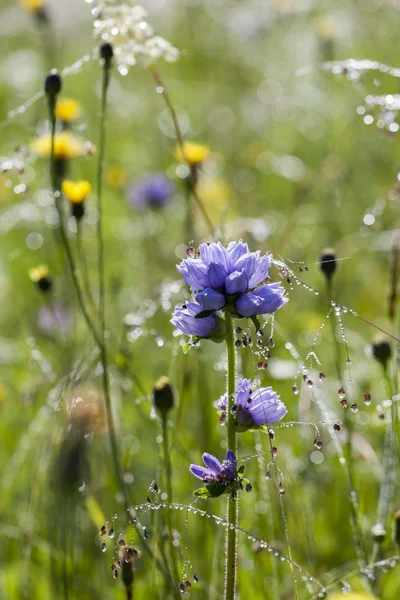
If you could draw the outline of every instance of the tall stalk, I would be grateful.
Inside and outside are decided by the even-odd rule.
[[[238,497],[234,498],[231,494],[227,501],[227,520],[229,523],[229,527],[227,531],[226,542],[225,588],[225,600],[233,600],[236,596],[237,570],[237,537],[236,530],[238,523]],[[233,317],[226,311],[226,342],[228,363],[227,384],[228,405],[227,408],[227,448],[237,454],[237,448],[235,422],[235,418],[232,409],[235,402],[236,366],[236,358]]]

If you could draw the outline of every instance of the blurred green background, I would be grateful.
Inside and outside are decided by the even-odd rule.
[[[393,334],[397,326],[387,316],[398,209],[399,142],[395,130],[396,110],[364,109],[367,95],[397,94],[400,80],[378,69],[363,72],[354,67],[336,74],[321,67],[326,60],[371,59],[396,67],[400,3],[396,0],[322,1],[314,0],[161,0],[145,2],[154,29],[182,51],[176,64],[156,64],[174,104],[185,138],[209,145],[212,154],[201,170],[198,192],[225,242],[242,237],[252,248],[308,264],[308,272],[291,265],[303,282],[325,292],[325,282],[318,265],[321,250],[333,246],[340,260],[332,298]],[[2,1],[0,12],[0,171],[0,320],[0,471],[2,492],[0,499],[0,599],[126,598],[121,581],[113,581],[110,565],[116,557],[112,539],[102,554],[98,530],[103,521],[124,510],[118,491],[102,414],[101,371],[93,341],[80,316],[69,279],[57,249],[47,163],[33,154],[29,143],[45,128],[47,109],[44,97],[10,120],[6,115],[40,91],[49,68],[61,69],[94,52],[100,42],[92,40],[91,6],[80,0],[49,3],[47,25],[17,3]],[[114,69],[111,85],[107,136],[104,201],[106,304],[112,395],[125,481],[134,504],[145,503],[152,480],[165,489],[160,453],[160,425],[151,407],[150,392],[158,376],[169,375],[176,390],[177,406],[171,414],[171,454],[175,502],[189,504],[197,483],[187,470],[191,462],[199,463],[204,450],[223,458],[225,443],[214,402],[225,392],[224,347],[207,341],[184,356],[169,320],[174,306],[186,297],[175,267],[184,254],[184,245],[197,245],[210,235],[196,210],[194,240],[187,238],[186,185],[174,153],[176,144],[169,114],[149,70],[135,65],[124,78]],[[351,527],[346,476],[330,436],[331,422],[320,426],[323,451],[315,449],[313,426],[301,425],[276,430],[277,463],[284,477],[284,502],[293,559],[326,585],[359,568]],[[381,481],[391,477],[382,467],[388,408],[378,408],[390,394],[380,366],[371,356],[370,345],[378,332],[349,314],[342,314],[351,365],[346,365],[345,344],[341,344],[341,363],[349,402],[358,402],[358,413],[346,412],[349,422],[336,437],[344,448],[351,432],[352,475],[359,498],[359,518],[367,562],[371,557]],[[288,286],[291,302],[276,315],[275,344],[267,372],[255,370],[250,348],[240,349],[240,372],[276,389],[287,406],[289,421],[320,421],[345,418],[339,402],[332,331],[325,326],[315,348],[326,379],[320,390],[324,411],[313,392],[299,380],[300,395],[292,394],[294,379],[330,306],[329,302],[299,286]],[[186,552],[199,582],[186,592],[186,598],[218,598],[222,597],[224,528],[193,514],[185,530],[185,513],[174,514],[177,553],[183,561]],[[253,485],[252,494],[241,494],[240,525],[288,554],[278,491],[264,476],[267,458],[246,462],[246,473]],[[242,536],[240,540],[239,598],[282,600],[294,598],[289,566]],[[73,126],[76,133],[98,145],[101,66],[93,57],[75,73],[65,77],[63,95],[74,98],[82,105],[82,115]],[[174,199],[163,211],[134,212],[127,199],[127,184],[153,172],[165,172],[175,186]],[[54,281],[52,300],[73,315],[64,331],[44,332],[37,316],[47,301],[28,278],[28,269],[46,263]],[[168,591],[145,553],[135,564],[135,598],[168,598]],[[80,238],[93,290],[97,284],[95,196],[91,195]],[[371,588],[379,599],[399,598],[398,566],[380,575]],[[69,177],[95,182],[97,154],[71,160]],[[163,551],[163,515],[156,512],[139,517],[150,532],[149,544],[158,552]],[[265,435],[246,433],[240,437],[240,458],[269,449]],[[392,512],[399,500],[396,486],[381,557],[397,554],[390,535]],[[224,517],[225,501],[217,499],[198,503],[207,511]],[[298,575],[299,598],[311,598],[313,594]],[[346,579],[356,590],[365,588],[357,574]],[[24,167],[4,170],[10,157]],[[372,405],[364,406],[363,394],[372,393]],[[122,513],[116,522],[121,529],[127,521]],[[141,549],[141,539],[133,534],[133,545]]]

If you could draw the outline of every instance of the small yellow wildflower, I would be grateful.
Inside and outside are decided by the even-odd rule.
[[[84,180],[78,181],[63,180],[62,185],[62,192],[69,201],[74,204],[78,204],[84,202],[85,200],[91,192],[91,184],[87,181]]]
[[[196,165],[202,162],[209,157],[211,152],[210,148],[202,144],[195,142],[185,141],[183,145],[183,153],[180,145],[176,149],[176,155],[177,159],[183,162],[187,162],[191,165]]]
[[[69,132],[63,131],[55,134],[54,145],[54,154],[55,160],[65,160],[77,157],[83,155],[85,152],[85,142],[80,138],[76,137]],[[46,134],[32,141],[32,147],[37,153],[39,155],[44,158],[49,158],[51,153],[51,134]]]
[[[332,16],[326,15],[319,18],[315,23],[315,27],[318,35],[321,40],[328,41],[333,41],[337,39],[338,35],[338,23]]]
[[[47,0],[20,0],[20,3],[23,8],[28,11],[33,13],[37,12],[46,7],[47,3]]]
[[[55,111],[56,117],[60,120],[65,123],[71,123],[75,121],[80,117],[81,113],[81,106],[78,101],[72,98],[67,97],[63,97],[58,99],[56,104]]]
[[[30,278],[32,282],[36,283],[42,279],[48,277],[49,273],[49,269],[48,269],[47,265],[40,265],[33,268],[29,269],[28,273]]]
[[[117,165],[110,165],[107,169],[105,175],[105,180],[108,186],[115,189],[120,189],[126,185],[127,181],[127,176],[125,170]]]
[[[51,289],[53,284],[52,280],[49,275],[49,270],[47,265],[39,265],[35,267],[30,269],[29,269],[28,273],[31,281],[35,283],[39,289],[43,292],[47,292]]]

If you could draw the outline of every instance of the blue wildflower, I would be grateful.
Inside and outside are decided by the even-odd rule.
[[[189,302],[181,306],[177,306],[174,311],[171,321],[172,324],[186,334],[200,338],[215,338],[217,342],[224,337],[224,324],[221,318],[214,314],[204,318],[199,319],[197,316],[202,310],[201,306],[194,302]]]
[[[241,379],[237,382],[235,396],[235,408],[236,424],[239,430],[244,431],[275,423],[281,420],[287,413],[286,407],[274,390],[269,386],[265,388],[258,388],[252,391],[252,385],[250,379]],[[218,401],[218,409],[224,413],[227,409],[227,396],[226,394]]]
[[[186,282],[195,294],[195,298],[201,308],[202,316],[208,317],[215,311],[225,309],[240,317],[251,317],[262,314],[273,313],[287,302],[288,298],[284,296],[284,289],[280,283],[266,283],[273,258],[269,255],[261,256],[260,252],[250,252],[248,246],[240,240],[239,242],[232,242],[225,248],[221,242],[215,243],[204,243],[199,246],[199,257],[190,257],[183,260],[177,267]]]
[[[228,484],[234,481],[237,473],[237,460],[233,451],[229,450],[228,449],[225,460],[221,463],[212,454],[204,453],[202,457],[206,467],[190,464],[190,470],[193,475],[202,480],[205,485],[213,483]]]
[[[174,191],[174,187],[168,178],[163,173],[156,173],[156,174],[145,177],[133,183],[128,189],[128,198],[130,203],[133,208],[140,211],[150,207],[155,208],[161,208],[166,205],[173,195]]]

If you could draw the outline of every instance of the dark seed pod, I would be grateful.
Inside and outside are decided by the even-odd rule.
[[[47,76],[45,80],[45,92],[47,96],[53,98],[59,94],[62,88],[62,80],[60,74],[56,70],[52,70]]]
[[[161,416],[165,417],[170,410],[174,407],[174,391],[172,387],[168,378],[164,376],[157,380],[154,386],[152,394],[154,406]]]
[[[392,350],[390,344],[385,340],[379,340],[372,344],[372,352],[375,359],[383,366],[384,370],[386,370],[388,362],[392,354]]]
[[[393,529],[393,540],[400,548],[400,510],[397,510],[394,516]]]
[[[71,215],[76,218],[75,219],[79,220],[84,216],[85,212],[84,202],[78,202],[80,203],[73,202],[75,203],[71,203]]]
[[[105,43],[100,46],[100,56],[104,61],[109,62],[110,62],[113,57],[114,53],[113,48],[110,43]]]
[[[324,274],[328,281],[330,281],[337,268],[337,264],[336,260],[337,258],[335,252],[331,249],[325,249],[320,256],[320,271]]]

